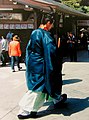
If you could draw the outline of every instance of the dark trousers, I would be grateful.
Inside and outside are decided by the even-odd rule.
[[[6,65],[7,59],[7,54],[5,50],[4,49],[1,53],[1,57],[2,65]]]
[[[20,56],[11,56],[11,67],[14,71],[15,61],[17,64],[18,70],[20,68],[19,57]]]
[[[69,52],[70,55],[70,59],[72,63],[73,61],[76,62],[77,60],[77,50],[75,49],[70,49],[70,54]]]
[[[70,47],[69,45],[68,50],[68,54],[70,58],[70,61],[73,62],[77,62],[77,48],[75,47]]]

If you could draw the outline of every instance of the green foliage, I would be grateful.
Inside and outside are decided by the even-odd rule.
[[[89,6],[80,6],[80,2],[83,0],[61,0],[63,4],[64,4],[77,10],[85,13],[89,13]]]

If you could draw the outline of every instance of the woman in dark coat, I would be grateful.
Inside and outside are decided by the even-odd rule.
[[[48,17],[43,19],[43,21],[39,28],[33,31],[30,37],[30,39],[26,49],[26,77],[28,89],[28,91],[24,97],[22,99],[19,104],[20,106],[20,111],[18,117],[20,119],[24,119],[32,117],[36,117],[36,114],[39,109],[43,104],[45,100],[48,96],[51,96],[55,105],[56,106],[60,105],[60,103],[64,102],[67,98],[66,94],[61,95],[62,81],[60,81],[59,76],[59,67],[57,63],[56,46],[53,41],[53,39],[50,34],[49,30],[53,27],[53,20],[50,15],[49,19]]]

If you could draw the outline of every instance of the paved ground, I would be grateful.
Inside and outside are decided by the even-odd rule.
[[[62,120],[89,120],[89,80],[89,59],[86,51],[82,51],[78,53],[78,62],[69,62],[68,58],[67,60],[63,65],[63,93],[67,93],[68,97],[68,99],[66,103],[64,108],[59,108],[61,109],[54,110],[52,103],[48,102],[44,104],[44,106],[40,109],[38,114],[39,116],[40,117],[35,119],[40,120]],[[20,65],[23,67],[22,71],[21,71],[13,73],[12,74],[10,66],[4,67],[0,67],[0,120],[17,120],[19,119],[15,116],[17,115],[19,109],[18,104],[22,96],[24,95],[27,90],[25,79],[25,65],[23,64]],[[49,107],[50,103],[52,105]]]

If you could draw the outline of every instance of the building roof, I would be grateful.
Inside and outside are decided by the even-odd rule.
[[[50,11],[50,7],[53,7],[51,8],[59,10],[59,12],[64,13],[70,15],[72,15],[80,17],[89,17],[89,14],[86,14],[79,11],[73,9],[63,4],[64,3],[57,2],[53,0],[13,0],[16,1],[19,3],[30,6],[34,8],[45,10],[49,12]]]

